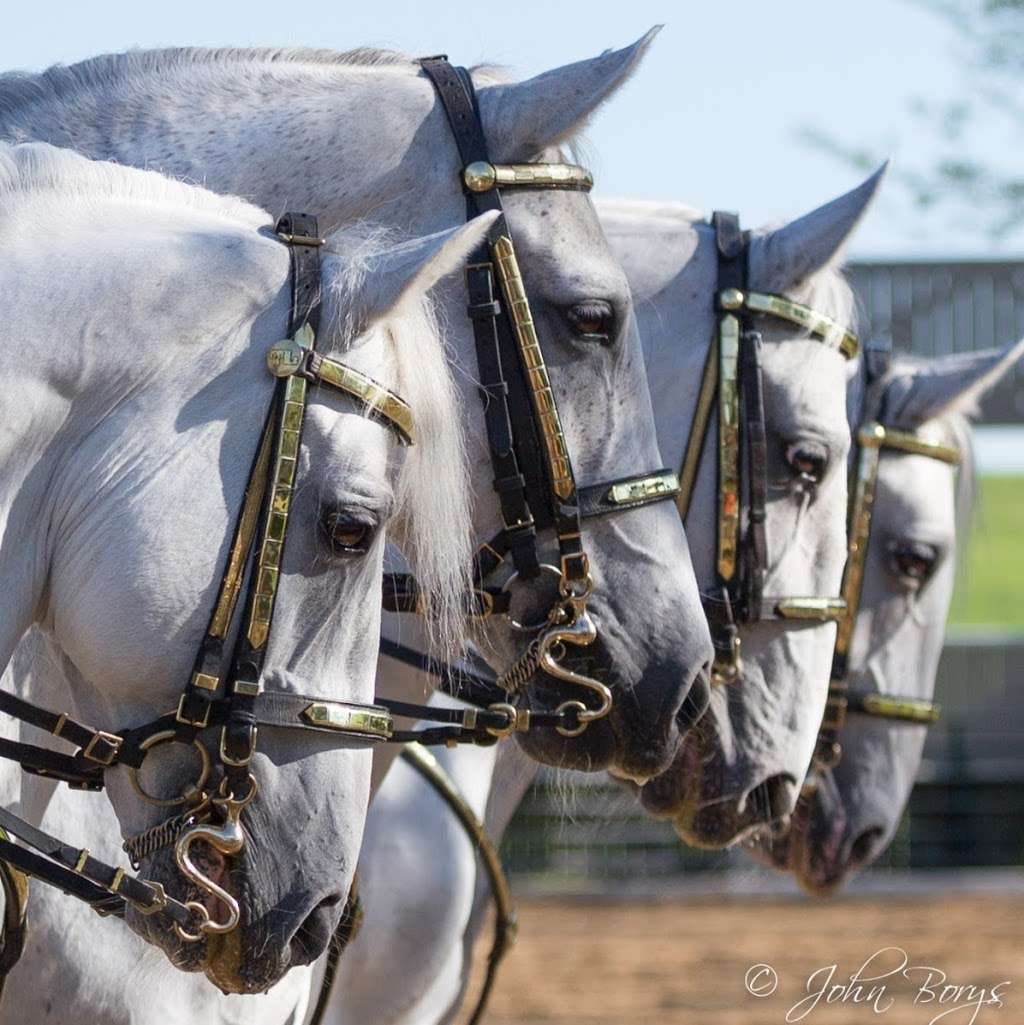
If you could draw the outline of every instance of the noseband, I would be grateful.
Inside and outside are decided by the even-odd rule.
[[[522,690],[539,670],[555,679],[580,687],[597,701],[596,707],[578,700],[563,701],[552,714],[519,709],[509,728],[521,732],[556,717],[556,729],[564,736],[576,736],[612,709],[612,694],[607,685],[564,666],[567,647],[587,647],[597,638],[597,629],[586,608],[593,585],[582,537],[582,520],[672,498],[677,490],[675,475],[665,469],[579,489],[508,223],[504,217],[501,195],[507,189],[589,191],[593,183],[588,171],[570,163],[497,165],[491,161],[470,73],[439,56],[420,60],[439,97],[462,160],[461,182],[469,218],[491,210],[501,214],[466,268],[469,315],[473,328],[489,452],[503,525],[498,534],[479,546],[474,559],[470,613],[481,620],[504,614],[516,630],[535,635],[523,656],[497,680],[509,710],[508,696]],[[545,573],[558,579],[558,597],[539,623],[517,623],[511,612],[512,584],[538,580]],[[394,612],[421,612],[420,595],[413,577],[393,573],[385,581],[385,609]],[[544,564],[537,549],[538,533],[553,530],[559,549],[558,565]],[[488,585],[489,578],[510,559],[515,572],[502,586]],[[472,702],[487,704],[469,685],[456,695]]]
[[[847,609],[838,626],[825,713],[818,735],[812,766],[803,790],[805,796],[813,795],[819,784],[821,773],[837,767],[843,755],[839,737],[847,715],[853,713],[905,724],[932,725],[940,718],[939,706],[928,700],[910,697],[890,696],[868,691],[851,691],[849,685],[849,653],[862,597],[865,568],[870,536],[880,458],[883,450],[923,456],[954,466],[961,464],[962,456],[959,450],[921,432],[905,432],[888,428],[869,416],[858,430],[856,459],[850,506],[848,552],[842,588]],[[868,346],[866,366],[869,387],[882,379],[889,368],[889,348]]]
[[[718,430],[717,479],[716,588],[701,595],[715,651],[711,682],[724,685],[738,680],[742,670],[739,625],[765,621],[787,621],[792,625],[841,620],[847,605],[843,597],[765,596],[764,589],[767,567],[766,507],[767,501],[767,441],[763,399],[762,342],[755,318],[768,317],[802,327],[810,338],[852,360],[859,352],[858,338],[827,316],[783,296],[748,290],[750,233],[741,231],[737,215],[718,211],[712,217],[718,263],[716,304],[717,328],[705,364],[696,409],[680,471],[677,504],[681,518],[686,523],[713,409],[717,402]]]

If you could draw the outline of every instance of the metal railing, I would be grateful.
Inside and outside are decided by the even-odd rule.
[[[1003,346],[1024,335],[1024,263],[988,261],[862,261],[851,264],[849,271],[860,305],[862,338],[873,337],[890,340],[896,350],[931,356]],[[984,400],[981,421],[987,423],[1024,423],[1024,369],[1019,367]]]
[[[878,864],[896,868],[1024,864],[1024,637],[953,633],[948,641],[939,667],[937,693],[945,711],[941,722],[930,730],[919,782],[894,842]],[[507,833],[502,853],[511,872],[567,880],[669,879],[682,874],[748,869],[752,863],[738,851],[709,852],[690,849],[680,842],[670,824],[648,819],[633,796],[603,776],[545,772],[527,795]]]

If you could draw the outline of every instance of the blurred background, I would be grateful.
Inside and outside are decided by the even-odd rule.
[[[0,68],[34,70],[136,45],[385,45],[414,55],[447,52],[455,63],[500,62],[522,77],[631,42],[656,23],[667,23],[640,72],[596,119],[588,136],[599,196],[684,201],[701,209],[737,209],[748,226],[790,219],[849,189],[885,158],[894,160],[888,182],[852,245],[852,273],[864,314],[862,337],[888,338],[896,349],[933,354],[1003,345],[1024,332],[1024,0],[801,0],[618,4],[521,0],[513,5],[313,0],[286,9],[265,0],[181,0],[165,5],[109,0],[100,3],[56,2],[5,9]],[[709,1025],[783,1021],[784,1010],[755,1001],[743,991],[743,966],[787,955],[796,978],[806,966],[846,957],[849,968],[881,946],[905,943],[971,983],[1019,970],[1024,943],[1024,544],[1024,375],[1019,371],[987,400],[977,432],[981,499],[961,572],[937,688],[944,720],[930,731],[924,766],[900,832],[885,859],[841,896],[823,904],[799,896],[793,881],[754,867],[738,852],[704,853],[682,847],[669,826],[642,818],[633,802],[598,778],[541,778],[515,820],[503,848],[516,891],[524,901],[521,947],[511,956],[490,1021],[536,1025],[697,1021]],[[823,1009],[813,1020],[846,1025],[859,1017],[847,1008]],[[930,1016],[915,1008],[886,1015],[888,1022],[926,1025]],[[992,1021],[1024,1021],[1018,1009],[991,1010]]]

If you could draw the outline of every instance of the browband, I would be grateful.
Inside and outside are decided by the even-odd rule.
[[[962,462],[962,453],[954,447],[941,443],[923,434],[899,431],[888,428],[876,422],[865,424],[859,433],[858,440],[861,446],[873,448],[887,448],[910,454],[926,456],[955,466]]]
[[[859,342],[857,336],[829,317],[784,296],[750,291],[728,296],[729,301],[736,305],[728,305],[724,293],[721,299],[723,307],[730,309],[744,309],[750,312],[768,314],[804,328],[814,337],[840,352],[848,360],[855,358],[859,352]]]
[[[495,188],[530,188],[570,190],[589,192],[593,185],[593,177],[588,170],[578,165],[561,163],[551,163],[496,165],[486,161],[474,161],[463,169],[463,182],[468,190],[475,193],[483,193]]]

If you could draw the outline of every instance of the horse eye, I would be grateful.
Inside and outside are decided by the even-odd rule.
[[[582,301],[568,308],[566,315],[570,327],[578,337],[588,340],[608,341],[612,334],[615,322],[615,314],[612,305],[604,300],[591,299]]]
[[[905,586],[911,589],[919,589],[928,579],[934,570],[939,558],[939,553],[935,546],[923,542],[907,541],[894,541],[889,544],[889,557],[892,570]]]
[[[334,555],[343,557],[363,554],[369,549],[376,533],[376,527],[350,512],[342,511],[329,511],[322,516],[321,525],[326,541]]]
[[[824,477],[828,464],[828,456],[824,447],[817,443],[806,441],[791,443],[786,449],[786,460],[798,482],[810,486],[818,485]]]

